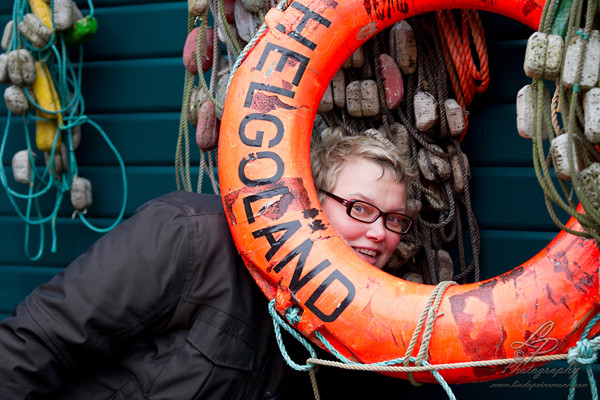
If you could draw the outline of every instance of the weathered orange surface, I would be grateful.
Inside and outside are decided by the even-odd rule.
[[[309,159],[311,129],[319,102],[331,78],[353,51],[379,31],[404,18],[442,8],[476,8],[503,14],[536,29],[544,3],[530,0],[456,1],[298,0],[285,11],[271,10],[266,18],[268,28],[236,72],[227,95],[219,145],[219,174],[224,203],[233,237],[249,269],[268,298],[276,300],[280,311],[292,306],[302,308],[302,318],[296,328],[316,343],[315,330],[327,338],[345,356],[367,363],[403,357],[422,312],[434,287],[412,283],[391,276],[365,263],[346,247],[329,225],[322,211],[312,182]],[[440,373],[448,383],[461,383],[494,379],[521,372],[533,366],[527,359],[533,355],[562,354],[575,345],[587,323],[600,308],[598,273],[600,254],[595,242],[563,232],[535,257],[505,274],[483,282],[450,287],[444,295],[434,327],[428,353],[430,363],[435,364],[496,359],[518,358],[523,362],[502,366],[445,370]],[[417,373],[416,380],[435,381],[431,373]],[[571,220],[572,229],[580,228]]]

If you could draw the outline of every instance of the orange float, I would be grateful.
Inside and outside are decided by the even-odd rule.
[[[266,16],[266,29],[235,73],[226,99],[219,143],[219,176],[223,200],[233,238],[249,270],[262,290],[281,314],[293,307],[300,309],[301,319],[293,327],[320,346],[318,336],[326,339],[344,356],[361,363],[372,363],[405,357],[414,331],[435,287],[404,281],[379,270],[363,261],[344,244],[329,225],[320,206],[312,179],[309,159],[311,130],[319,102],[329,82],[345,60],[376,33],[401,20],[418,14],[451,7],[480,9],[505,15],[536,29],[544,4],[538,0],[502,0],[492,1],[464,0],[392,0],[297,0],[284,11],[273,9]],[[431,364],[441,364],[517,358],[522,361],[504,365],[440,370],[440,374],[450,384],[496,379],[518,373],[540,364],[528,362],[534,356],[565,353],[576,344],[587,324],[600,310],[599,280],[598,275],[600,254],[595,241],[561,232],[547,247],[521,266],[490,280],[447,288],[440,303],[428,346],[427,361]],[[431,372],[413,373],[417,381],[435,382]],[[600,333],[600,323],[591,328],[590,337]],[[417,355],[422,339],[420,335],[411,356]],[[405,372],[387,373],[400,378],[408,378]],[[573,229],[581,229],[573,219],[568,225]]]

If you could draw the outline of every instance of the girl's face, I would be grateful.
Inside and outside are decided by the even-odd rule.
[[[346,200],[361,200],[372,204],[384,212],[406,212],[406,187],[404,183],[396,181],[387,171],[382,175],[382,167],[374,162],[364,159],[358,158],[346,162],[339,175],[336,185],[330,192]],[[331,225],[344,242],[354,250],[361,258],[380,269],[383,268],[400,242],[401,234],[390,231],[385,227],[383,218],[379,217],[376,221],[370,224],[358,221],[347,215],[345,206],[330,198],[326,197],[322,205],[325,214]]]

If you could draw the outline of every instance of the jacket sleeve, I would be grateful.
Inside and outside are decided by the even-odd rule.
[[[184,287],[189,265],[189,233],[188,220],[178,207],[155,201],[148,204],[136,214],[104,236],[86,252],[50,281],[34,290],[15,310],[10,316],[0,323],[0,399],[23,399],[52,392],[60,385],[64,378],[80,361],[94,355],[108,354],[126,340],[142,332],[160,328],[159,324],[172,313]]]

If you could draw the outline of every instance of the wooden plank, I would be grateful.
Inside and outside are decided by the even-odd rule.
[[[82,92],[87,106],[87,113],[142,112],[179,112],[182,98],[184,69],[180,56],[168,58],[133,60],[121,60],[92,62],[84,64]],[[522,71],[520,64],[513,61],[514,54],[524,54],[524,43],[504,42],[497,42],[490,46],[490,65],[492,78],[489,91],[477,97],[482,104],[514,103],[518,90],[529,80]],[[0,108],[2,115],[6,112],[3,104]]]
[[[156,4],[168,2],[173,0],[123,0],[125,1],[117,0],[92,0],[95,8],[115,6],[125,5],[148,4]],[[88,0],[75,0],[81,10],[86,10],[88,7]]]
[[[14,116],[9,119],[7,117],[7,111],[0,110],[0,130],[3,140],[7,134],[4,150],[3,148],[2,161],[3,165],[10,166],[12,158],[16,152],[26,148],[25,133],[24,134],[23,118],[20,116]],[[5,106],[3,101],[0,101],[0,109]],[[5,87],[1,86],[0,85],[0,91]],[[32,132],[31,138],[34,137]],[[35,124],[31,124],[32,128]]]
[[[486,42],[490,43],[497,41],[516,40],[526,38],[533,33],[533,30],[525,25],[510,18],[497,14],[486,11],[480,11],[478,12],[484,28]]]
[[[532,168],[492,168],[484,167],[472,169],[471,191],[473,208],[478,222],[481,229],[533,230],[552,231],[557,229],[549,216],[544,204],[543,192]],[[564,213],[557,213],[563,222],[567,220]]]
[[[543,202],[542,191],[531,168],[476,168],[472,168],[471,192],[474,211],[482,228],[490,229],[509,229],[528,230],[532,229],[553,230],[555,225],[549,218]],[[139,205],[166,192],[176,189],[173,166],[152,167],[148,166],[127,166],[128,192],[127,215],[131,215]],[[94,203],[88,210],[89,217],[108,218],[116,216],[120,210],[122,194],[121,171],[116,167],[106,167],[100,168],[82,166],[79,174],[92,182]],[[11,207],[5,194],[0,196],[0,214],[12,214]],[[68,198],[64,198],[60,216],[69,217],[73,211]],[[54,197],[50,197],[47,202],[43,203],[42,210],[47,214],[54,205]],[[203,193],[213,193],[207,176],[203,183]],[[197,167],[193,168],[192,183],[195,187],[197,180]]]
[[[181,108],[185,69],[180,58],[159,58],[155,59],[92,62],[84,65],[83,72],[82,92],[86,103],[86,114],[107,113],[162,112],[179,112]]]
[[[180,113],[141,113],[89,115],[90,119],[100,126],[126,162],[128,166],[140,165],[169,166],[174,165],[177,138],[179,134],[179,127]],[[87,124],[82,127],[83,139],[81,145],[77,152],[78,161],[84,164],[117,165],[116,157],[109,149],[102,135],[91,124]],[[190,154],[191,160],[195,166],[199,162],[200,154],[195,142],[195,128],[189,125]]]
[[[2,5],[0,5],[0,34],[3,34],[5,26],[12,18],[12,10],[6,10],[6,14],[2,9]],[[1,49],[2,53],[3,52],[5,50]]]
[[[174,164],[176,145],[179,132],[179,113],[156,113],[102,114],[88,115],[89,119],[99,126],[113,144],[127,165],[156,165],[168,166]],[[74,152],[79,165],[119,165],[116,156],[110,148],[100,132],[90,123],[82,125],[82,139],[80,147]],[[9,132],[2,159],[4,165],[9,166],[13,156],[16,152],[26,148],[25,133],[21,117],[12,117],[10,123]],[[190,126],[189,133],[191,162],[195,165],[199,163],[200,153],[195,143],[195,128]],[[0,117],[0,129],[3,133],[7,123],[6,117]],[[30,123],[30,136],[33,144],[34,138],[34,123]]]
[[[26,227],[22,220],[15,216],[0,217],[0,224],[5,232],[10,232],[10,235],[4,234],[0,243],[1,256],[0,265],[36,266],[41,265],[52,267],[64,267],[78,256],[103,235],[93,231],[84,226],[81,221],[68,218],[59,218],[56,222],[56,252],[52,253],[52,238],[49,226],[45,226],[44,231],[43,256],[34,262],[29,259],[27,254],[32,257],[36,256],[40,247],[38,226],[32,227],[30,231],[28,253],[25,249],[26,237]],[[109,226],[112,220],[91,219],[92,223],[101,226]]]
[[[540,251],[556,236],[556,232],[523,231],[509,230],[481,230],[481,258],[480,256],[481,275],[482,280],[492,278],[508,271],[520,265],[531,258]]]
[[[98,23],[98,30],[94,38],[84,45],[84,55],[86,60],[125,59],[140,58],[169,57],[181,57],[187,34],[187,3],[182,1],[149,4],[129,5],[120,5],[113,7],[96,8],[96,16]]]
[[[56,274],[62,270],[62,268],[58,268],[38,266],[34,267],[28,266],[26,267],[22,266],[0,265],[0,274],[3,278],[0,282],[0,314],[7,314],[37,286],[48,281]]]
[[[83,114],[116,113],[180,112],[182,101],[185,69],[180,58],[157,58],[155,59],[105,61],[84,63],[81,90],[86,107]],[[7,109],[4,101],[0,101],[0,115],[7,115]]]
[[[558,230],[550,219],[543,204],[542,192],[532,170],[528,168],[474,168],[471,183],[471,189],[474,212],[481,229],[530,230],[538,230],[552,232]],[[121,192],[120,173],[117,167],[100,168],[82,167],[81,174],[91,180],[93,185],[94,203],[88,210],[88,218],[105,218],[101,226],[109,226],[111,218],[116,218],[121,206]],[[128,167],[128,200],[126,216],[131,215],[141,204],[175,188],[172,167]],[[0,215],[16,215],[4,192],[0,196]],[[67,220],[73,212],[68,196],[63,202],[59,215]],[[54,203],[52,198],[42,205],[42,209],[45,213],[49,212]],[[206,176],[202,190],[208,194],[213,191]],[[197,168],[193,168],[192,183],[196,184]],[[566,222],[566,216],[561,212],[561,219]]]
[[[544,207],[543,194],[532,168],[501,168],[477,167],[472,169],[471,194],[474,211],[480,226],[485,229],[554,230],[555,226]],[[147,166],[127,166],[128,196],[127,215],[131,215],[139,205],[168,191],[176,190],[174,174],[174,167],[168,166],[151,167]],[[113,218],[120,212],[122,193],[121,173],[119,167],[105,167],[101,168],[82,166],[79,174],[92,182],[94,204],[88,209],[88,216],[96,218]],[[14,215],[14,212],[4,192],[0,196],[0,215]],[[60,216],[69,217],[73,211],[68,197],[63,200],[63,206],[60,211]],[[53,195],[42,202],[42,209],[45,214],[49,213],[55,203]],[[204,178],[202,192],[213,193],[208,177]],[[192,168],[192,183],[195,187],[197,180],[197,167]],[[565,213],[558,213],[562,220],[566,220]],[[10,186],[19,191],[19,186]],[[26,193],[23,186],[21,193]],[[10,178],[10,168],[7,172]]]
[[[99,9],[103,7],[120,6],[141,4],[162,3],[166,2],[166,0],[98,0],[94,0],[93,3],[95,9]],[[14,2],[12,1],[4,1],[0,3],[0,14],[11,14],[12,16]],[[89,4],[87,0],[75,0],[78,6],[85,16],[89,13]]]
[[[483,105],[477,104],[470,108],[469,126],[467,134],[461,146],[464,153],[468,156],[471,167],[480,166],[532,166],[532,142],[519,136],[516,127],[516,104]]]
[[[149,164],[158,165],[173,164],[175,148],[178,135],[180,110],[173,112],[98,114],[87,114],[105,132],[129,165]],[[468,155],[471,166],[532,166],[532,141],[521,138],[516,131],[516,108],[514,104],[481,105],[477,104],[471,110],[471,114],[469,131],[462,144],[463,151]],[[80,163],[116,165],[116,159],[108,149],[100,133],[91,124],[84,124],[83,129],[83,137],[81,145],[76,154]],[[25,147],[22,117],[13,117],[3,160],[7,166],[13,154]],[[192,162],[196,163],[199,159],[199,152],[195,145],[195,127],[189,126]],[[7,122],[6,117],[0,117],[0,128],[4,129]]]
[[[93,204],[89,207],[86,215],[90,218],[116,218],[121,209],[122,201],[122,178],[120,168],[116,167],[80,167],[79,175],[89,180],[92,184]],[[176,190],[175,173],[174,167],[153,167],[147,166],[135,167],[126,167],[127,179],[127,199],[126,216],[132,215],[139,206],[150,200],[168,192]],[[50,214],[56,205],[56,191],[52,190],[39,201],[42,214],[46,216]],[[6,193],[3,190],[0,194],[0,215],[17,215]],[[74,210],[70,202],[70,194],[66,193],[63,199],[59,211],[59,217],[70,218]],[[202,187],[202,193],[214,193],[208,178],[205,174]],[[194,188],[196,188],[198,177],[198,167],[192,167],[191,172],[191,181]],[[25,185],[13,183],[12,188],[22,194],[27,194]],[[17,201],[20,210],[25,210],[25,201]],[[10,168],[6,173],[11,176]]]
[[[85,60],[146,58],[151,57],[181,57],[187,33],[187,3],[182,1],[174,2],[159,2],[151,3],[141,0],[130,5],[119,3],[96,4],[94,15],[98,22],[98,29],[94,37],[83,46]],[[0,9],[0,31],[1,35],[7,22],[12,19],[12,3],[10,9]],[[86,7],[81,9],[84,15],[89,14],[86,1]]]
[[[490,72],[490,84],[488,90],[484,93],[474,95],[476,100],[479,104],[515,104],[517,93],[525,85],[531,83],[531,79],[524,74],[522,65],[524,57],[527,39],[522,40],[500,41],[488,43],[489,68]]]
[[[544,207],[528,207],[523,203],[523,199],[531,198],[531,194],[507,195],[498,195],[490,190],[485,196],[492,198],[496,201],[482,204],[475,202],[474,207],[476,217],[482,230],[486,232],[486,226],[493,226],[496,236],[507,236],[502,240],[509,241],[516,237],[516,243],[522,248],[536,251],[541,248],[540,243],[547,242],[554,236],[557,229],[547,216]],[[0,221],[0,225],[10,227],[8,231],[16,233],[2,242],[5,247],[3,253],[8,257],[18,249],[19,256],[15,263],[19,260],[25,262],[22,256],[24,239],[24,223],[16,217],[2,217]],[[57,227],[59,234],[59,246],[63,237],[76,237],[84,241],[86,247],[100,236],[83,227],[80,221],[70,219],[66,216],[57,220]],[[111,202],[115,205],[119,202],[105,193],[101,193],[108,198],[97,201],[98,207],[88,212],[88,217],[93,219],[98,226],[106,227],[114,221],[109,218],[94,220],[100,215],[115,213],[116,208],[106,211]],[[138,189],[128,204],[127,215],[131,215],[143,203],[161,194],[148,190],[142,193]],[[159,174],[150,174],[147,178],[152,187],[164,187],[156,181]],[[496,258],[496,253],[488,253],[487,262],[494,266]],[[521,262],[527,258],[516,251],[510,254]],[[528,238],[540,235],[543,241],[534,243]],[[519,186],[518,180],[523,179],[518,177],[510,182],[510,186]],[[37,246],[37,236],[33,236],[30,242],[32,246]],[[516,262],[502,263],[502,265],[517,266]],[[171,175],[167,172],[163,175],[163,179],[170,179]],[[526,233],[533,229],[540,229],[540,232]],[[148,185],[139,184],[135,186],[142,189]],[[517,199],[517,205],[511,204],[512,199]],[[32,235],[37,235],[37,229],[33,228]],[[60,246],[59,251],[63,255],[64,247]],[[544,224],[540,223],[544,218],[548,220]],[[73,252],[67,258],[77,256]],[[519,233],[520,228],[525,233]],[[145,178],[139,176],[140,181]],[[534,254],[527,254],[528,258]],[[56,257],[50,259],[57,261]],[[520,209],[522,212],[514,212]]]

